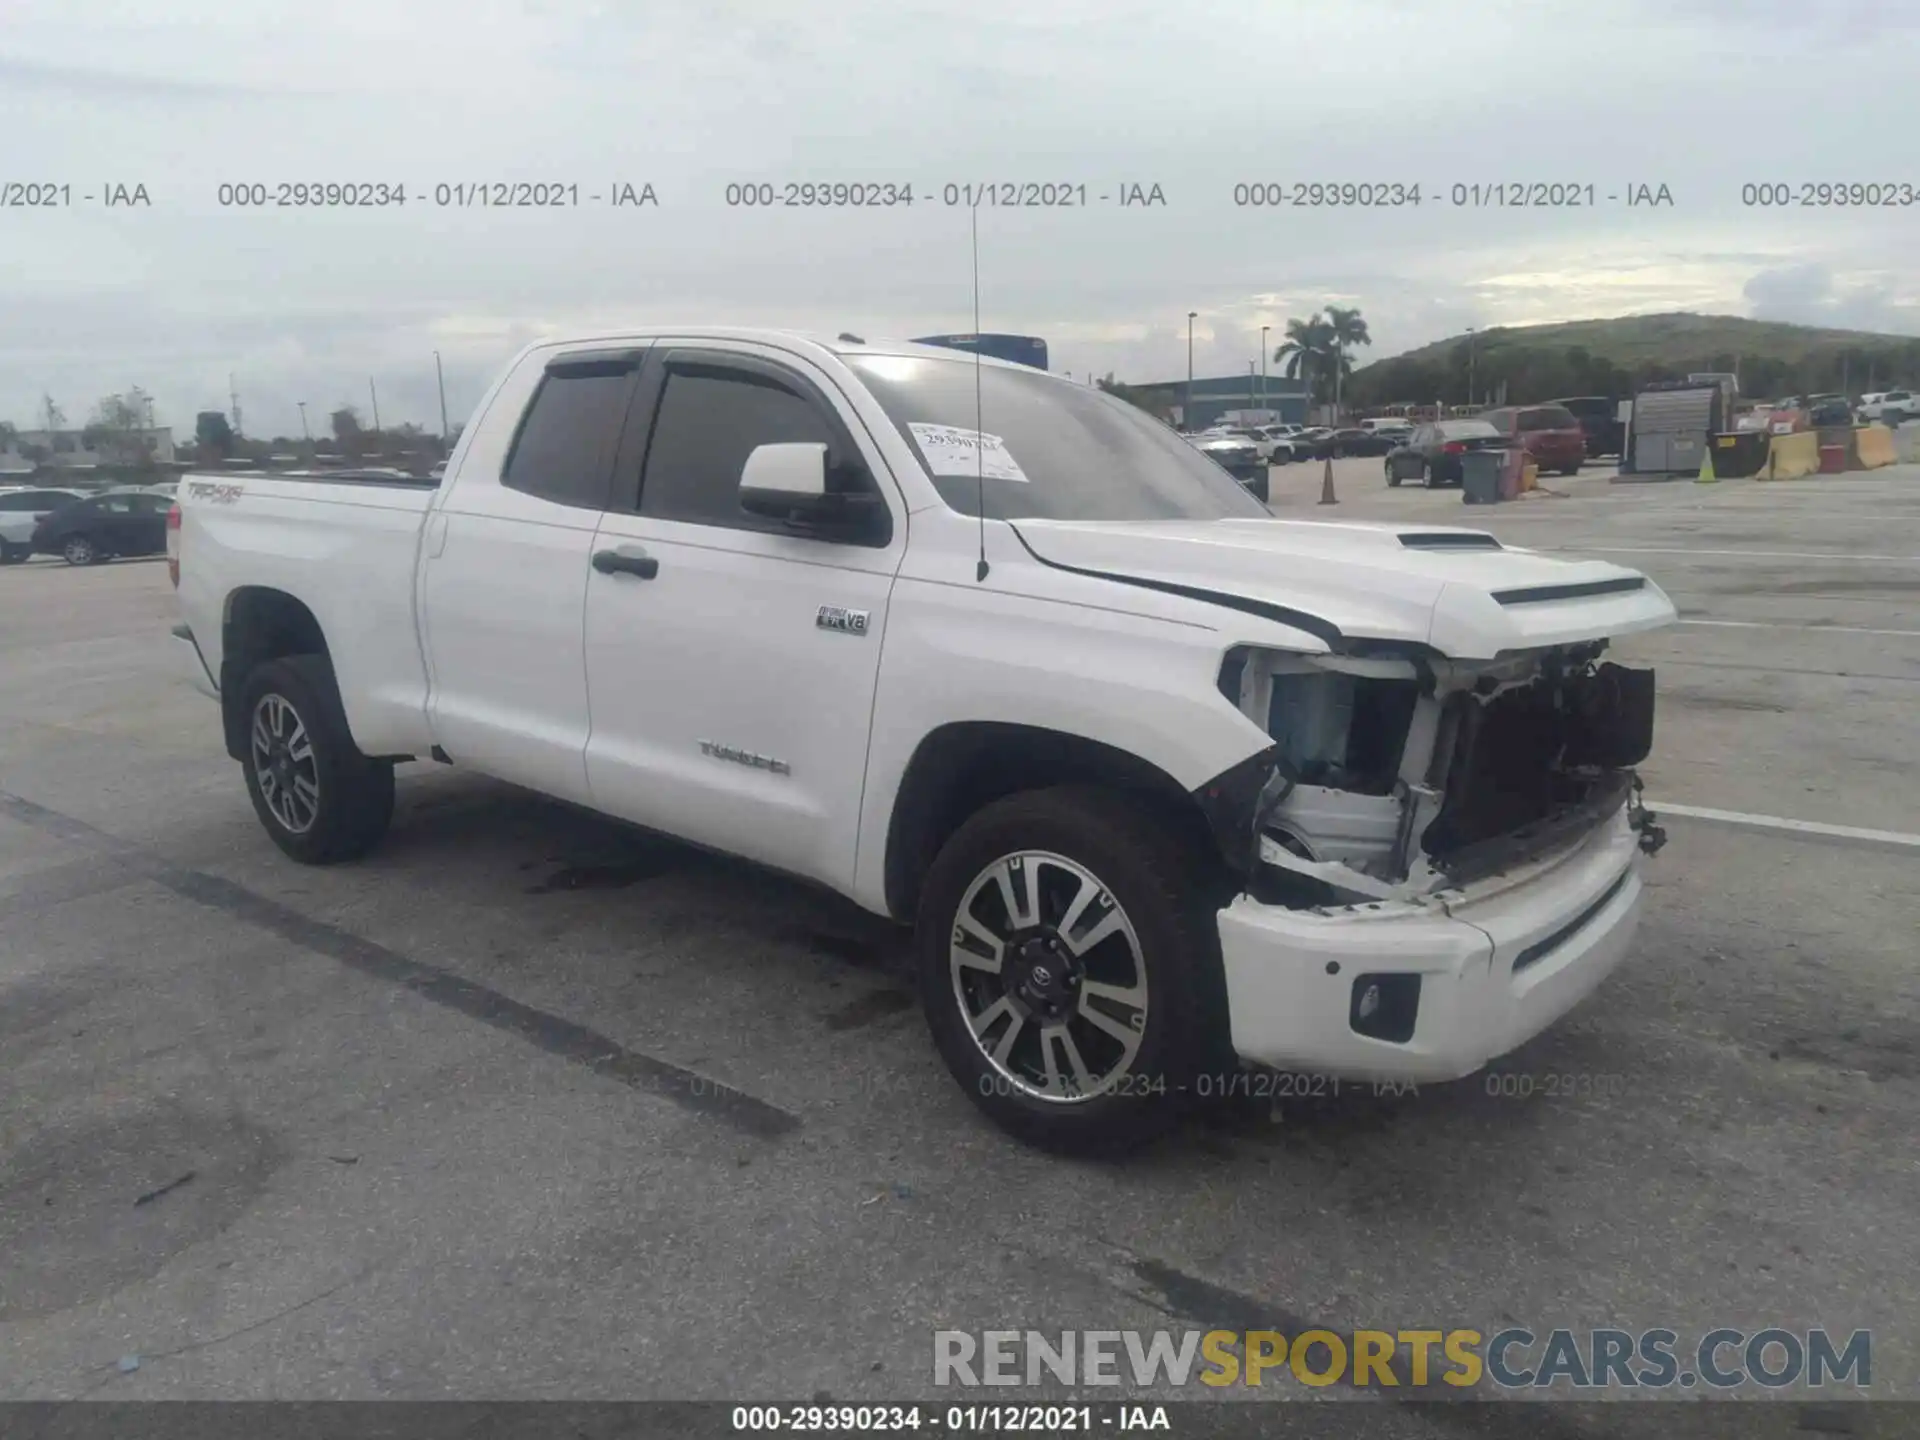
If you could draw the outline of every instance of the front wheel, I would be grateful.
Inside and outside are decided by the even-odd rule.
[[[1389,460],[1384,466],[1386,482],[1390,488],[1398,488],[1402,480],[1397,469]]]
[[[327,864],[358,858],[372,848],[388,829],[394,804],[393,764],[366,758],[353,743],[329,662],[319,655],[297,655],[269,661],[256,668],[244,684],[241,700],[248,729],[244,767],[248,792],[258,817],[280,850],[304,864]]]
[[[1423,461],[1420,472],[1420,478],[1424,487],[1430,489],[1436,487],[1437,477],[1435,469],[1431,462]]]
[[[1147,809],[1106,790],[1063,787],[1014,795],[980,810],[947,842],[926,878],[917,926],[923,996],[932,1035],[954,1077],[976,1105],[1005,1130],[1028,1143],[1071,1153],[1111,1152],[1142,1145],[1172,1125],[1194,1097],[1198,1073],[1226,1053],[1225,1003],[1217,940],[1197,863]]]
[[[85,566],[102,562],[106,557],[103,551],[87,535],[75,535],[68,538],[62,546],[62,555],[68,565]]]

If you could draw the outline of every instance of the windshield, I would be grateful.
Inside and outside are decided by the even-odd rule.
[[[1028,518],[1104,521],[1267,517],[1270,513],[1241,484],[1177,433],[1136,408],[1101,391],[1037,372],[928,357],[869,355],[847,359],[931,474],[941,498],[958,513],[1004,520]]]

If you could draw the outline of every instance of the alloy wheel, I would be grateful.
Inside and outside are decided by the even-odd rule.
[[[270,693],[261,697],[254,709],[251,731],[251,753],[254,772],[264,801],[278,823],[292,834],[303,834],[312,828],[318,816],[320,795],[317,761],[310,736],[294,707],[282,696]]]
[[[1022,851],[1000,857],[981,870],[964,892],[955,916],[949,951],[950,982],[974,1044],[1003,1081],[1027,1096],[1062,1104],[1083,1102],[1108,1091],[1128,1074],[1142,1042],[1148,1015],[1148,976],[1137,931],[1116,898],[1094,874],[1072,859],[1047,851]]]

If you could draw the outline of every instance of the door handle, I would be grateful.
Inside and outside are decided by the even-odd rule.
[[[610,575],[624,573],[648,580],[655,578],[659,568],[657,559],[642,552],[625,552],[615,549],[607,549],[595,552],[592,557],[593,568],[601,573]]]

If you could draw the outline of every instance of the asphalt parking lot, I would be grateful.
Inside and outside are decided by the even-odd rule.
[[[176,614],[163,563],[127,562],[80,571],[46,560],[0,571],[0,1320],[0,1398],[929,1398],[934,1329],[1568,1327],[1872,1330],[1875,1394],[1920,1399],[1919,969],[1920,831],[1920,466],[1788,483],[1609,485],[1602,473],[1547,485],[1564,493],[1468,510],[1454,491],[1385,490],[1376,460],[1341,465],[1337,507],[1318,507],[1319,465],[1274,471],[1279,514],[1483,524],[1511,543],[1594,553],[1645,569],[1674,596],[1683,623],[1618,651],[1660,670],[1660,721],[1647,794],[1668,825],[1635,958],[1587,1004],[1487,1076],[1433,1088],[1215,1115],[1126,1164],[1069,1163],[1019,1148],[981,1120],[939,1065],[903,978],[901,938],[839,902],[445,768],[405,766],[393,835],[368,862],[327,871],[294,867],[261,834],[209,704],[175,676],[166,636]],[[1365,1433],[1445,1433],[1448,1422],[1374,1405]]]

